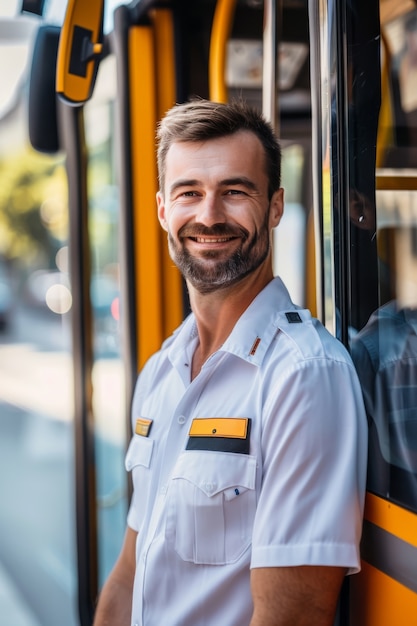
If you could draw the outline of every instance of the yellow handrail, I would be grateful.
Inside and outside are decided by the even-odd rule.
[[[172,11],[165,9],[156,9],[151,14],[155,37],[156,72],[157,104],[157,117],[158,121],[176,102],[175,60],[174,23]],[[161,341],[171,334],[176,327],[181,323],[184,315],[183,309],[181,276],[169,255],[165,231],[159,228],[161,247],[161,281],[163,316],[162,321],[163,325]]]
[[[132,181],[132,198],[134,210],[133,233],[135,256],[136,310],[138,369],[142,367],[147,359],[160,347],[163,336],[163,321],[161,285],[161,249],[160,228],[155,207],[155,195],[158,187],[156,164],[154,156],[157,100],[156,87],[156,74],[153,29],[151,25],[133,26],[129,32],[128,46],[129,62],[130,110],[135,113],[131,116],[131,157],[133,166]]]
[[[213,22],[210,43],[209,68],[209,96],[211,100],[218,102],[227,102],[228,96],[225,77],[226,63],[226,46],[231,33],[236,4],[238,0],[218,0],[216,6]]]

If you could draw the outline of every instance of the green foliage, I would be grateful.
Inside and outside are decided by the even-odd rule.
[[[53,257],[57,248],[67,237],[68,220],[67,197],[67,180],[62,158],[50,157],[36,153],[29,149],[11,157],[0,160],[0,254],[11,259],[20,257],[29,260],[40,257],[47,262]]]

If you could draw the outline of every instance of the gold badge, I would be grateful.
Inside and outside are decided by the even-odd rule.
[[[247,435],[248,423],[248,418],[195,418],[192,423],[189,433],[189,437],[215,437],[232,438],[245,439]]]
[[[153,420],[149,419],[141,418],[137,418],[136,421],[135,432],[136,434],[144,437],[148,437],[152,424]]]

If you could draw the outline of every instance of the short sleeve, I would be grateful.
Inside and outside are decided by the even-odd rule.
[[[253,535],[251,567],[322,565],[347,567],[351,574],[360,569],[359,543],[361,534],[366,475],[367,427],[360,386],[353,365],[347,360],[332,360],[324,357],[305,360],[274,385],[265,404],[262,441],[263,463],[262,485],[256,515]]]

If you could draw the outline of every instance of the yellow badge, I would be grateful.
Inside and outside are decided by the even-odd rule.
[[[135,432],[136,434],[144,437],[148,437],[153,420],[149,419],[141,418],[137,418],[136,421]]]
[[[216,437],[240,439],[245,439],[247,435],[248,425],[248,418],[225,418],[218,417],[214,418],[195,418],[192,423],[189,433],[189,437]]]

